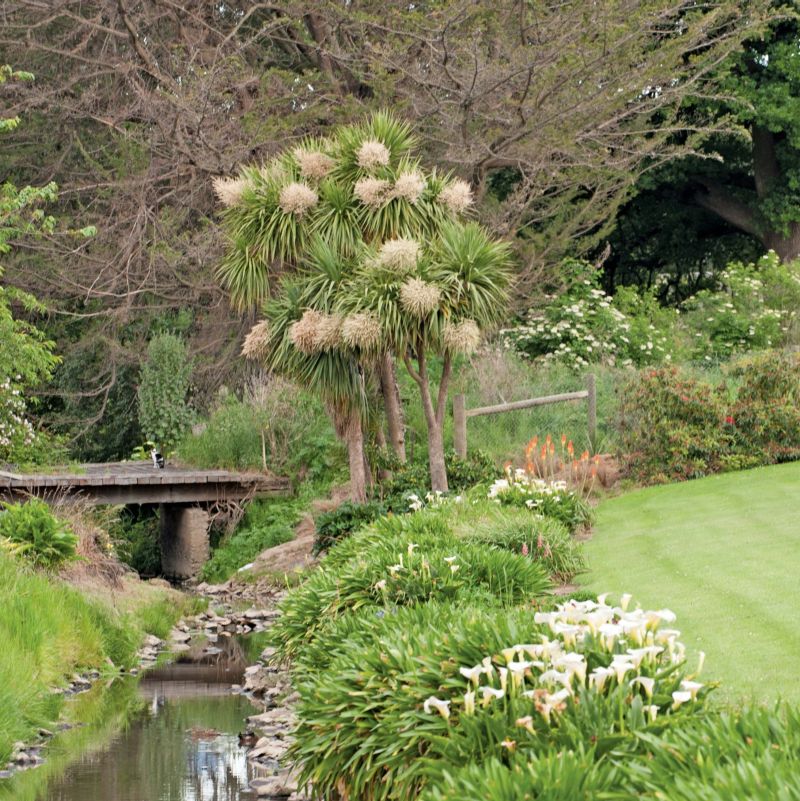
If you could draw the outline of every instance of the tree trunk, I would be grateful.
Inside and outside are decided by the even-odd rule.
[[[385,353],[382,358],[380,366],[380,381],[388,427],[389,441],[395,454],[402,464],[406,462],[404,423],[402,404],[399,392],[394,362],[391,354]]]
[[[763,240],[766,247],[775,251],[782,261],[791,261],[800,258],[800,223],[795,222],[789,225],[789,229],[787,233],[770,232],[765,236]]]
[[[388,449],[388,445],[382,425],[380,424],[376,427],[375,435],[376,443],[380,449],[384,450]],[[392,476],[391,471],[382,466],[377,472],[379,481],[388,481]]]
[[[435,425],[429,428],[428,444],[429,448],[429,465],[431,477],[431,487],[433,491],[447,492],[449,488],[444,455],[443,429],[441,425]]]
[[[351,493],[351,501],[359,503],[366,502],[366,489],[367,483],[365,465],[363,432],[360,417],[357,411],[353,411],[350,415],[345,433],[345,437],[348,449]]]
[[[752,141],[752,160],[755,191],[749,201],[742,200],[735,196],[726,185],[708,178],[700,179],[705,189],[694,196],[697,204],[713,212],[732,225],[759,239],[766,248],[774,250],[783,261],[790,261],[800,257],[800,223],[790,223],[786,232],[776,231],[757,209],[757,202],[766,198],[773,189],[781,174],[776,152],[775,135],[765,127],[754,125],[751,131]]]
[[[430,386],[424,347],[419,346],[417,350],[418,370],[415,370],[408,355],[404,355],[404,362],[412,377],[419,386],[428,433],[429,466],[431,478],[432,491],[447,492],[449,488],[444,455],[444,443],[443,430],[448,388],[452,364],[449,356],[445,357],[436,405],[434,406]]]

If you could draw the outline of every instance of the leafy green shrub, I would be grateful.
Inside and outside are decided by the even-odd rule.
[[[741,458],[747,458],[760,464],[767,464],[800,458],[800,355],[773,351],[758,356],[736,367],[733,372],[741,381],[729,419],[729,424],[735,447]]]
[[[355,503],[350,501],[346,501],[333,510],[320,514],[316,520],[316,537],[313,549],[313,554],[319,554],[322,550],[327,550],[354,531],[373,521],[386,513],[386,508],[380,502]]]
[[[447,625],[449,621],[458,619],[466,608],[477,608],[486,609],[503,607],[501,601],[490,594],[476,595],[474,590],[444,601],[432,600],[424,604],[391,608],[368,606],[348,612],[326,622],[316,631],[315,636],[298,651],[292,662],[292,670],[295,677],[314,674],[329,667],[338,656],[347,651],[351,652],[359,648],[364,649],[372,645],[378,637],[387,636],[392,632],[404,631],[411,626],[421,626],[425,622],[433,628]]]
[[[592,746],[598,758],[645,732],[656,733],[701,709],[706,688],[685,677],[682,650],[674,631],[659,626],[675,619],[670,612],[629,611],[601,603],[567,603],[550,613],[533,613],[528,609],[449,608],[439,626],[432,626],[425,610],[410,612],[404,626],[391,628],[366,644],[353,639],[326,669],[310,675],[300,686],[299,722],[291,755],[299,762],[301,778],[311,780],[322,797],[334,794],[359,799],[403,799],[416,797],[422,787],[457,766],[494,759],[515,766],[563,750],[580,752]]]
[[[560,582],[570,581],[574,576],[586,569],[586,562],[579,545],[572,537],[564,524],[554,518],[541,516],[526,509],[500,506],[488,502],[478,507],[480,512],[471,514],[462,522],[454,522],[453,527],[455,534],[470,542],[477,542],[523,555],[541,564],[553,579]]]
[[[576,492],[570,489],[564,481],[548,481],[534,477],[521,469],[515,471],[507,470],[506,478],[495,481],[489,489],[487,497],[502,505],[528,509],[532,512],[560,522],[572,533],[591,524],[593,517],[593,511],[589,503]]]
[[[21,554],[35,566],[47,568],[55,567],[67,560],[74,558],[76,552],[77,538],[68,524],[56,517],[46,503],[36,499],[32,499],[23,504],[2,503],[3,510],[0,514],[0,541],[4,539],[11,543],[13,550]]]
[[[693,359],[717,360],[730,358],[732,354],[780,346],[786,341],[787,335],[797,323],[797,310],[800,305],[800,263],[781,264],[776,254],[772,251],[754,264],[731,263],[718,277],[718,284],[714,289],[704,290],[685,302],[683,320],[691,335]]]
[[[242,520],[234,533],[228,538],[223,540],[203,567],[200,573],[201,580],[214,583],[226,580],[239,568],[253,561],[262,551],[293,539],[294,535],[293,526],[298,522],[300,515],[300,507],[297,502],[265,499],[253,501],[249,506]]]
[[[680,801],[744,801],[750,799],[800,798],[797,765],[800,754],[800,713],[795,706],[782,705],[774,708],[756,708],[718,712],[687,721],[683,725],[646,738],[642,734],[640,746],[634,759],[625,756],[623,779],[649,793],[657,787],[663,797]]]
[[[139,417],[141,428],[148,439],[156,443],[165,453],[174,449],[192,423],[195,416],[187,402],[192,369],[186,346],[180,337],[168,332],[153,337],[148,346],[146,359],[141,368],[138,395]]]
[[[462,801],[469,798],[485,801],[530,801],[535,798],[550,801],[594,801],[599,798],[612,797],[611,792],[618,789],[619,774],[604,761],[598,761],[593,750],[588,748],[580,751],[552,751],[539,755],[530,755],[526,763],[513,762],[513,768],[496,756],[480,763],[471,763],[451,771],[444,771],[441,779],[420,795],[420,801]]]
[[[675,367],[641,372],[623,388],[619,416],[620,446],[632,477],[644,483],[695,478],[719,471],[722,465],[722,457],[731,450],[732,428],[726,421],[728,414],[728,398],[722,389],[679,372]]]
[[[290,592],[281,605],[281,616],[271,629],[272,641],[282,659],[291,659],[332,620],[348,612],[371,607],[388,609],[425,603],[431,600],[445,601],[471,591],[486,591],[506,604],[518,603],[545,593],[550,583],[542,567],[524,557],[460,541],[451,534],[442,518],[430,517],[409,527],[392,521],[395,533],[380,520],[368,529],[351,537],[332,549],[331,554],[306,582]],[[411,532],[425,525],[427,537],[415,537]],[[342,547],[348,555],[346,561],[336,557],[336,553]]]
[[[460,801],[465,798],[484,799],[488,801],[527,801],[532,798],[556,801],[589,801],[596,798],[660,798],[681,801],[748,801],[752,799],[782,798],[793,799],[800,797],[797,762],[800,758],[799,714],[796,708],[784,706],[773,709],[755,708],[732,712],[722,711],[681,718],[679,726],[666,727],[661,733],[650,730],[636,733],[609,753],[600,753],[594,748],[552,751],[534,756],[524,765],[513,759],[505,762],[497,758],[449,770],[420,796],[421,801]]]

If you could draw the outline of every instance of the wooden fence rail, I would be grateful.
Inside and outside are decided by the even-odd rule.
[[[463,458],[467,453],[467,420],[472,417],[502,413],[557,403],[583,400],[587,401],[587,420],[590,445],[595,448],[597,428],[596,383],[594,373],[589,373],[586,378],[586,389],[490,406],[467,409],[464,394],[454,395],[453,402],[454,432],[454,447],[457,454]]]

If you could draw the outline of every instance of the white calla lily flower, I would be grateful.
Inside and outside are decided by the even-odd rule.
[[[483,706],[485,707],[493,700],[497,700],[503,698],[505,695],[505,690],[483,685],[478,688],[478,692],[481,692]]]
[[[471,668],[460,667],[459,671],[461,675],[468,679],[476,686],[478,685],[481,676],[485,671],[482,665],[478,665]]]
[[[588,677],[588,682],[590,687],[594,686],[598,692],[602,693],[607,680],[611,677],[616,675],[614,670],[609,667],[596,667]]]
[[[652,698],[655,685],[655,679],[643,676],[639,676],[629,681],[629,686],[633,687],[638,684],[644,689],[648,699]]]
[[[704,684],[695,681],[689,680],[682,680],[680,684],[681,690],[688,691],[691,695],[692,700],[696,700],[697,695],[699,690],[703,688]]]
[[[687,691],[674,691],[672,694],[673,701],[672,708],[677,709],[684,703],[690,702],[692,700],[692,696],[691,692]]]
[[[430,714],[434,710],[443,716],[444,719],[449,719],[450,715],[450,701],[441,699],[434,696],[431,696],[424,701],[423,708],[426,714]]]
[[[464,703],[464,713],[468,715],[474,714],[475,710],[475,703],[476,693],[473,691],[468,691],[463,695]]]

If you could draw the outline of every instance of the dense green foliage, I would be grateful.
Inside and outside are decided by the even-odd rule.
[[[744,455],[748,455],[762,464],[781,462],[800,458],[800,357],[796,354],[769,352],[754,357],[735,366],[732,372],[740,384],[731,411],[735,449]]]
[[[389,478],[379,481],[373,492],[387,508],[396,512],[407,511],[414,499],[423,499],[429,494],[431,486],[429,464],[421,459],[411,459],[403,463],[386,453],[381,453],[376,460],[376,467],[390,470]],[[450,494],[458,494],[478,484],[488,484],[501,473],[495,460],[479,449],[472,449],[466,458],[461,458],[451,448],[444,452]]]
[[[674,357],[676,310],[662,308],[651,292],[640,293],[631,288],[620,288],[612,298],[600,286],[601,273],[589,263],[575,260],[566,260],[561,266],[566,289],[540,310],[529,310],[523,325],[503,331],[503,341],[529,359],[543,358],[562,361],[577,368],[596,363],[625,366],[642,366],[661,363]]]
[[[305,501],[301,498],[290,500],[279,499],[275,500],[269,499],[255,500],[248,506],[244,516],[233,533],[224,537],[202,569],[200,575],[201,580],[214,583],[226,580],[239,568],[250,563],[264,550],[292,539],[294,535],[293,528],[300,518]]]
[[[31,499],[24,503],[3,503],[0,512],[0,549],[5,548],[12,553],[21,555],[35,567],[53,568],[74,557],[76,553],[77,538],[68,523],[57,518],[46,503],[37,499]]]
[[[587,263],[569,260],[561,264],[565,272],[566,290],[541,308],[530,310],[523,324],[503,331],[503,342],[527,358],[562,362],[578,369],[595,364],[643,367],[694,361],[718,362],[749,351],[796,344],[800,333],[798,311],[800,304],[800,261],[782,263],[772,251],[754,263],[731,262],[702,289],[684,300],[679,309],[661,306],[652,290],[637,291],[634,287],[618,287],[612,297],[600,289],[600,272]]]
[[[672,368],[649,371],[635,376],[623,390],[620,411],[621,448],[633,477],[645,483],[695,478],[724,470],[743,468],[795,459],[800,455],[800,414],[797,403],[800,380],[800,361],[796,355],[776,351],[752,358],[734,366],[731,371],[738,387],[730,387],[724,382],[712,384]]]
[[[614,284],[631,283],[648,286],[657,283],[661,297],[672,303],[713,284],[717,274],[732,260],[755,259],[768,248],[774,248],[783,259],[794,259],[800,255],[800,214],[796,196],[800,163],[800,139],[796,109],[800,73],[795,55],[798,32],[797,4],[792,0],[775,0],[770,5],[769,24],[718,65],[712,74],[719,91],[717,97],[694,98],[683,106],[682,118],[689,123],[713,116],[720,124],[736,123],[729,132],[713,128],[693,141],[692,153],[649,171],[637,184],[638,195],[622,210],[616,233],[611,237],[612,253],[607,266],[609,278]]]
[[[296,655],[339,617],[353,611],[371,607],[376,612],[393,608],[488,594],[504,604],[514,604],[543,593],[550,584],[544,569],[534,562],[521,556],[460,540],[451,533],[444,516],[424,512],[412,515],[383,518],[331,549],[320,568],[304,583],[292,591],[281,606],[282,614],[271,629],[271,637],[281,659],[289,659]]]
[[[146,362],[142,365],[138,391],[139,419],[143,434],[165,453],[172,451],[190,426],[195,415],[187,403],[192,367],[185,344],[180,337],[166,332],[153,338],[148,345]]]
[[[721,458],[731,438],[730,429],[726,423],[727,397],[725,392],[707,382],[680,373],[676,367],[642,373],[634,377],[624,392],[620,410],[621,447],[633,474],[640,479],[657,481],[694,478],[722,469]]]
[[[732,263],[719,273],[713,287],[699,292],[684,303],[685,312],[683,322],[694,341],[687,346],[689,356],[694,359],[725,360],[738,353],[797,344],[800,333],[800,262],[781,264],[775,253],[770,253],[754,264]]]
[[[567,582],[586,569],[586,562],[580,546],[563,523],[554,517],[542,515],[529,509],[498,505],[488,500],[478,504],[473,500],[463,508],[457,505],[449,505],[441,511],[450,519],[454,534],[468,541],[477,542],[493,547],[507,550],[524,555],[539,563],[555,581]]]
[[[425,801],[459,801],[466,798],[483,799],[487,801],[526,801],[532,798],[545,798],[549,801],[590,801],[602,797],[626,799],[674,799],[678,801],[745,801],[756,798],[800,798],[796,767],[800,752],[800,742],[797,737],[798,715],[791,707],[745,709],[700,717],[659,733],[643,733],[627,748],[621,749],[610,759],[601,761],[593,748],[565,752],[554,750],[530,760],[527,764],[505,763],[499,758],[446,771],[443,780],[420,796]]]
[[[341,470],[343,462],[342,448],[319,401],[296,386],[272,377],[267,382],[255,381],[247,386],[240,400],[234,393],[225,392],[204,423],[201,433],[186,435],[177,447],[180,459],[198,467],[255,470],[266,470],[298,480],[319,481],[331,480]]]
[[[158,513],[134,507],[126,507],[120,511],[116,519],[111,522],[108,529],[114,548],[115,553],[119,560],[128,565],[144,577],[158,576],[161,572],[160,526]]]
[[[33,295],[11,287],[0,287],[0,420],[0,463],[21,463],[42,461],[52,456],[52,446],[41,433],[36,431],[28,417],[31,391],[51,377],[53,369],[58,361],[54,354],[54,345],[41,330],[30,322],[12,313],[12,304],[22,309],[28,317],[44,312],[44,307]],[[9,254],[16,239],[25,236],[38,236],[52,232],[56,224],[54,218],[45,214],[41,206],[56,200],[57,188],[53,182],[39,188],[28,186],[19,188],[5,178],[0,187],[0,257]],[[31,73],[15,71],[6,65],[0,65],[0,86],[8,80],[33,80]],[[13,131],[21,121],[17,117],[0,119],[0,134]],[[4,266],[0,263],[0,279]]]
[[[301,683],[300,721],[293,750],[303,773],[320,791],[344,790],[348,795],[368,799],[414,798],[421,789],[457,767],[494,758],[514,767],[559,751],[613,761],[613,752],[635,751],[640,740],[677,726],[699,712],[705,688],[688,680],[674,632],[658,633],[662,618],[672,621],[671,612],[613,611],[603,604],[570,602],[552,612],[534,614],[531,609],[477,608],[465,600],[439,609],[439,619],[434,621],[427,607],[415,607],[366,638],[357,636],[341,646],[327,670],[310,673]],[[649,640],[671,644],[626,651],[646,619]],[[630,623],[627,637],[619,625],[591,630],[610,616]]]

